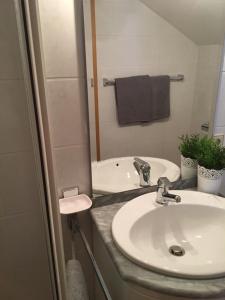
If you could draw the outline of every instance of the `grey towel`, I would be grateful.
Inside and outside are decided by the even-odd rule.
[[[168,118],[170,115],[170,77],[166,75],[162,75],[164,76],[158,76],[150,77],[152,93],[151,105],[150,116],[150,121],[151,121]]]
[[[137,76],[125,78],[119,78],[115,80],[115,86],[116,98],[118,121],[120,125],[132,124],[144,122],[152,122],[152,121],[169,117],[170,113],[170,80],[169,76],[161,76],[151,77],[147,75],[142,76]]]
[[[152,91],[150,87],[150,83],[149,81],[150,77],[147,75],[143,76],[137,76],[125,78],[121,78],[115,79],[115,85],[116,99],[117,109],[118,121],[120,125],[130,124],[140,122],[149,122],[149,113],[151,106],[150,100]]]

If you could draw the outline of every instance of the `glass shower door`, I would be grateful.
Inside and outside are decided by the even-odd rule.
[[[18,10],[21,10],[20,1],[6,0],[0,0],[0,300],[48,300],[57,299],[53,259],[50,240],[50,232],[48,224],[47,205],[45,194],[37,131],[36,126],[34,101],[29,80],[29,69],[24,59],[26,46],[20,44],[25,42],[21,39],[22,34],[18,24]]]

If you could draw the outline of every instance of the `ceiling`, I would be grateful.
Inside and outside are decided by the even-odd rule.
[[[141,0],[142,2],[182,32],[196,43],[200,45],[218,44],[222,44],[224,39],[225,31],[225,0]]]

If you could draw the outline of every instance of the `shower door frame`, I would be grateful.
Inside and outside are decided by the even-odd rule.
[[[28,99],[27,103],[29,112],[30,124],[32,135],[36,165],[39,181],[39,185],[41,193],[40,197],[41,201],[43,216],[43,220],[45,227],[46,242],[48,250],[48,257],[53,296],[54,300],[66,300],[66,283],[65,260],[64,254],[61,221],[54,177],[53,172],[53,161],[51,153],[50,138],[48,124],[44,115],[43,106],[43,99],[40,98],[40,86],[37,77],[37,70],[34,43],[33,29],[31,23],[35,21],[31,18],[31,14],[37,9],[36,4],[36,0],[32,1],[20,0],[14,0],[19,40],[21,57],[23,68],[24,81]]]

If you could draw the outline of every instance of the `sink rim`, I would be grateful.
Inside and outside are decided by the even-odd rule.
[[[154,201],[152,201],[146,198],[150,195],[153,200],[156,196],[156,193],[149,193],[138,197],[132,200],[122,207],[117,213],[114,217],[112,222],[111,229],[113,240],[121,252],[133,262],[148,269],[164,275],[169,275],[174,277],[194,279],[208,279],[219,278],[224,277],[225,273],[225,268],[220,272],[217,271],[213,273],[204,273],[200,272],[196,273],[183,273],[179,271],[179,273],[173,270],[169,269],[170,270],[164,269],[159,265],[154,263],[149,264],[149,262],[143,261],[143,257],[138,257],[139,252],[136,247],[132,243],[130,237],[130,230],[134,224],[138,219],[142,217],[146,214],[158,208],[163,207]],[[225,212],[225,199],[221,197],[215,195],[192,191],[171,191],[171,193],[175,193],[181,195],[181,197],[183,192],[188,196],[199,195],[203,195],[204,199],[189,199],[188,201],[183,199],[183,203],[179,204],[170,204],[170,206],[185,205],[197,205],[216,208],[221,209]],[[121,226],[121,224],[118,224],[120,218],[126,222],[126,226]],[[132,207],[136,209],[133,214],[131,214]],[[127,213],[130,217],[125,217]],[[159,257],[156,253],[156,259]]]
[[[93,190],[97,193],[104,193],[104,194],[121,192],[129,190],[141,188],[140,186],[136,186],[134,182],[132,185],[131,183],[130,188],[123,188],[121,184],[121,186],[112,186],[112,184],[108,183],[106,184],[101,182],[101,183],[97,182],[96,184],[96,180],[94,177],[94,173],[98,171],[96,170],[101,167],[110,163],[115,163],[118,161],[133,160],[135,156],[126,156],[124,157],[116,157],[103,160],[99,161],[100,162],[96,161],[92,162],[92,178]],[[140,158],[144,160],[150,161],[151,160],[160,163],[165,167],[166,167],[166,171],[162,174],[159,176],[163,177],[167,177],[171,182],[176,182],[180,177],[180,168],[174,163],[168,160],[162,158],[141,156],[136,155]],[[135,173],[135,168],[134,171]]]

